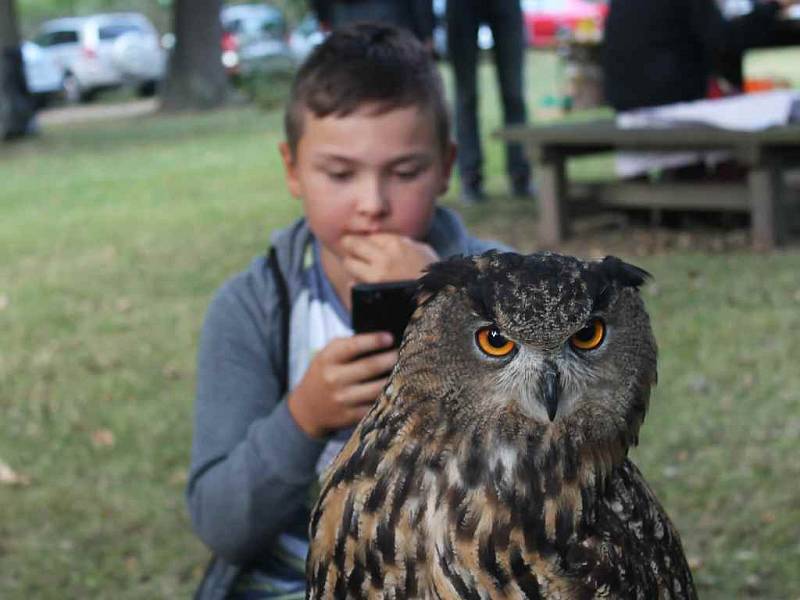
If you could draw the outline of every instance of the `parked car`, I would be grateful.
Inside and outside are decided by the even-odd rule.
[[[36,43],[53,58],[60,70],[63,92],[66,100],[74,102],[90,99],[100,90],[125,86],[134,87],[141,95],[152,95],[165,72],[166,56],[160,45],[157,31],[145,16],[137,13],[110,13],[80,17],[62,18],[45,22],[40,27],[35,39]]]
[[[30,41],[25,41],[21,46],[24,70],[29,92],[33,95],[37,107],[45,106],[50,100],[60,95],[62,88],[62,72],[55,60],[38,45]]]
[[[529,46],[542,48],[553,47],[562,39],[566,37],[595,37],[599,39],[608,11],[608,3],[604,0],[522,0],[522,6],[524,23]]]
[[[312,13],[308,13],[290,33],[288,39],[288,45],[296,62],[299,63],[303,61],[313,49],[325,39],[326,34],[322,29],[316,17]]]
[[[267,4],[240,4],[225,6],[220,13],[223,30],[223,36],[221,42],[223,64],[230,75],[246,77],[261,72],[267,72],[277,69],[291,69],[295,62],[287,41],[288,36],[286,22],[283,14],[279,9]]]

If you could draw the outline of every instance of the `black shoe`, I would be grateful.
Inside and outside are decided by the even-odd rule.
[[[536,194],[535,187],[529,180],[524,181],[514,182],[512,186],[512,194],[514,198],[523,199],[532,199]]]
[[[461,203],[467,205],[472,205],[482,203],[487,200],[486,194],[481,187],[476,187],[466,186],[461,189],[460,198]]]

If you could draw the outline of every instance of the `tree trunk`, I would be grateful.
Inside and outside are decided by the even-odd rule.
[[[173,5],[173,27],[175,35],[175,44],[170,59],[167,77],[162,95],[162,109],[167,110],[206,109],[222,106],[230,97],[229,82],[221,61],[221,45],[222,29],[220,19],[222,0],[174,0]]]
[[[34,113],[34,104],[28,89],[25,77],[14,0],[0,0],[0,141],[23,136],[29,132]]]

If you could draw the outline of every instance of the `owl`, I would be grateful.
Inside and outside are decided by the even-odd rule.
[[[529,255],[490,252],[476,257],[459,257],[433,265],[419,282],[418,306],[409,324],[389,383],[327,472],[310,523],[311,544],[307,564],[307,598],[424,598],[428,599],[595,598],[656,599],[697,597],[677,531],[636,466],[627,457],[629,447],[636,445],[657,371],[657,348],[639,290],[649,274],[614,257],[592,262],[546,252]]]

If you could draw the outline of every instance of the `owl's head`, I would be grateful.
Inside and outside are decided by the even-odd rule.
[[[588,443],[615,442],[626,448],[635,443],[647,407],[650,389],[656,380],[656,347],[649,320],[638,291],[649,274],[612,256],[593,263],[551,253],[527,255],[491,252],[475,257],[458,257],[433,265],[420,281],[420,305],[407,330],[396,373],[401,376],[404,364],[426,388],[429,398],[436,398],[438,418],[447,420],[451,427],[495,431],[499,441],[528,435],[532,430],[556,435],[566,433]]]

